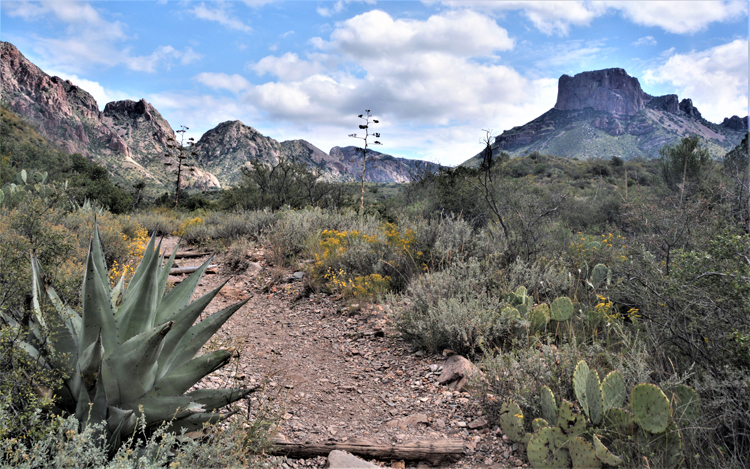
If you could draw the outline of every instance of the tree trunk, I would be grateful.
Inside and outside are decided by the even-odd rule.
[[[272,454],[286,456],[292,458],[305,458],[321,456],[327,456],[331,451],[336,450],[346,451],[355,455],[373,458],[387,461],[394,460],[427,461],[434,465],[447,461],[454,462],[460,459],[464,452],[464,441],[456,439],[434,440],[425,440],[393,445],[389,444],[378,444],[366,440],[342,442],[295,443],[276,440],[271,450]]]

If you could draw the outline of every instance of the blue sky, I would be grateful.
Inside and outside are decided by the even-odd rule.
[[[357,115],[369,108],[380,121],[381,151],[398,156],[416,157],[451,165],[460,163],[481,150],[482,129],[492,129],[494,134],[525,123],[554,107],[560,75],[618,66],[639,79],[645,91],[654,95],[673,93],[690,98],[708,120],[719,123],[725,117],[748,114],[748,0],[682,1],[422,1],[290,1],[268,0],[218,1],[12,1],[0,0],[0,39],[15,44],[25,56],[48,73],[67,78],[93,94],[102,110],[108,101],[145,98],[176,128],[184,124],[195,139],[225,120],[239,120],[280,141],[302,137],[327,152],[332,146],[354,145],[359,141],[346,137],[357,130]]]

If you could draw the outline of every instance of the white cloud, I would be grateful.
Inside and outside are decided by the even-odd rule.
[[[213,2],[218,7],[212,8],[207,7],[205,3],[201,3],[190,10],[197,18],[216,22],[230,29],[248,33],[252,32],[252,28],[244,23],[236,17],[236,15],[228,10],[225,3],[223,2]]]
[[[377,0],[339,0],[334,3],[332,7],[328,7],[318,6],[315,11],[320,15],[325,17],[329,17],[340,12],[345,10],[345,5],[350,3],[357,2],[363,2],[369,4],[375,4]]]
[[[676,88],[681,99],[690,98],[706,119],[713,122],[721,122],[723,118],[738,115],[744,116],[748,114],[748,39],[739,39],[702,51],[695,51],[685,54],[673,54],[660,66],[647,70],[643,78],[646,83],[657,83],[668,84]]]
[[[179,60],[182,65],[188,64],[201,58],[203,55],[195,53],[191,48],[186,48],[186,52],[181,52],[175,49],[171,46],[159,46],[153,53],[147,56],[133,56],[125,57],[123,61],[130,70],[153,73],[159,68],[169,69],[174,60]]]
[[[451,12],[432,16],[425,21],[402,19],[395,20],[386,12],[374,10],[354,17],[344,22],[332,33],[330,42],[319,40],[315,43],[322,49],[335,49],[357,59],[381,57],[391,57],[395,55],[413,55],[430,52],[437,52],[459,56],[489,56],[499,50],[510,50],[515,45],[506,30],[498,26],[496,22],[487,16],[468,10]]]
[[[318,63],[301,60],[296,53],[288,52],[281,57],[269,56],[265,57],[256,63],[247,64],[246,68],[254,71],[260,76],[267,74],[273,75],[284,81],[289,80],[300,80],[323,70],[323,66]]]
[[[214,73],[204,72],[195,76],[194,79],[207,86],[214,89],[221,89],[230,91],[234,93],[239,93],[251,87],[250,81],[237,74],[230,75],[223,73]]]
[[[693,0],[679,1],[633,1],[626,0],[605,3],[608,7],[619,10],[626,18],[639,25],[657,27],[671,33],[682,34],[691,34],[705,29],[714,22],[721,22],[736,19],[743,15],[747,15],[748,5],[747,0],[713,0],[697,1]]]
[[[340,23],[327,40],[317,38],[310,42],[322,52],[308,55],[306,60],[288,52],[283,57],[267,57],[247,67],[259,74],[270,73],[279,78],[240,93],[243,101],[264,112],[272,120],[305,129],[312,122],[328,126],[340,135],[351,133],[354,115],[369,107],[382,117],[384,135],[392,128],[389,145],[415,146],[414,137],[444,163],[458,163],[476,153],[474,147],[483,127],[491,125],[500,131],[536,117],[555,105],[557,79],[530,80],[509,67],[499,63],[494,51],[511,49],[515,42],[492,19],[474,12],[449,12],[431,17],[423,21],[395,19],[382,11],[371,11]],[[324,148],[328,143],[318,135],[312,142]],[[457,142],[471,134],[467,144]],[[455,150],[465,144],[466,152]],[[345,144],[339,136],[336,145]]]
[[[45,37],[31,34],[32,49],[51,67],[75,74],[82,74],[94,67],[110,67],[122,64],[135,71],[154,72],[160,67],[168,68],[177,60],[183,65],[198,61],[202,56],[188,47],[181,52],[169,45],[157,47],[151,54],[143,56],[133,55],[130,49],[119,44],[129,39],[125,31],[126,26],[118,21],[107,21],[89,2],[72,0],[44,0],[37,2],[3,2],[4,13],[31,21],[35,21],[51,16],[68,26],[61,37]]]
[[[640,38],[632,43],[632,45],[636,46],[647,45],[656,45],[657,43],[656,39],[652,36],[646,36]]]
[[[593,19],[611,12],[619,12],[627,19],[637,24],[645,26],[658,27],[670,33],[689,34],[705,29],[712,23],[730,21],[747,15],[748,9],[747,0],[685,0],[681,1],[667,0],[610,0],[604,1],[580,0],[521,1],[515,0],[487,1],[444,0],[440,3],[456,8],[470,8],[483,11],[489,11],[502,15],[507,11],[519,11],[540,31],[548,35],[556,34],[564,36],[568,34],[572,26],[588,26]]]

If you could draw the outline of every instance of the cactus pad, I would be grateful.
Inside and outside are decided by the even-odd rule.
[[[572,316],[573,312],[573,304],[571,300],[567,297],[561,297],[554,300],[551,305],[551,319],[558,321],[564,321],[568,319]]]
[[[586,421],[583,415],[576,413],[574,414],[572,410],[572,404],[568,401],[563,399],[558,410],[557,425],[566,436],[571,437],[579,436],[585,432],[586,428]]]
[[[549,306],[545,304],[541,304],[532,310],[530,316],[531,327],[533,331],[544,331],[550,319]]]
[[[590,280],[591,283],[595,289],[601,287],[605,281],[609,284],[611,276],[611,270],[607,268],[604,264],[597,264],[592,270]]]
[[[632,414],[627,410],[619,408],[612,408],[607,411],[604,418],[605,427],[621,435],[632,435],[634,428],[634,419]]]
[[[586,415],[589,415],[589,408],[586,390],[587,390],[587,384],[589,372],[589,368],[585,360],[582,360],[577,363],[574,373],[573,380],[574,391],[579,404]]]
[[[605,413],[610,409],[623,406],[626,395],[624,380],[622,374],[618,371],[613,371],[606,376],[601,385],[601,388],[603,400],[603,410]]]
[[[598,374],[596,370],[589,370],[588,377],[586,384],[586,396],[588,404],[588,415],[594,425],[598,425],[602,422],[603,411],[602,394]]]
[[[550,426],[548,422],[545,419],[541,418],[537,418],[532,421],[532,431],[535,432],[542,428],[548,427]]]
[[[557,407],[554,395],[548,386],[543,386],[541,392],[541,400],[542,416],[549,424],[553,426],[557,425]]]
[[[665,393],[670,400],[674,419],[682,425],[688,425],[694,422],[701,415],[700,398],[696,391],[689,387],[684,385],[675,385],[668,388]]]
[[[582,438],[579,436],[568,441],[566,446],[568,450],[572,463],[572,468],[589,468],[596,469],[601,468],[602,464],[600,460],[596,456],[595,450],[593,446]]]
[[[618,466],[624,461],[619,457],[611,453],[595,434],[593,438],[595,452],[596,456],[600,461],[609,466]]]
[[[519,311],[515,308],[511,306],[507,306],[501,310],[501,317],[505,318],[506,319],[520,319],[521,317]]]
[[[532,436],[527,447],[527,454],[529,461],[533,467],[539,469],[568,467],[568,451],[560,446],[567,440],[557,427],[546,427],[541,429]]]
[[[655,455],[651,458],[655,466],[662,468],[677,468],[681,467],[684,460],[682,450],[682,440],[681,435],[674,421],[672,419],[663,433],[654,434],[641,430],[637,432],[636,439],[639,445],[648,449],[647,451]]]
[[[522,440],[524,436],[524,424],[522,411],[516,402],[511,400],[507,403],[504,403],[501,408],[500,425],[504,434],[508,436],[509,439],[515,442],[518,442]]]
[[[652,433],[661,433],[666,429],[670,421],[670,403],[665,394],[657,386],[650,384],[642,383],[634,387],[631,393],[631,407],[636,423],[643,429]]]

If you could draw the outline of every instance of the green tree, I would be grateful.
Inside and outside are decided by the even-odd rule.
[[[673,146],[666,146],[660,149],[659,168],[661,177],[670,189],[674,191],[680,190],[680,200],[684,199],[686,187],[699,184],[702,178],[712,168],[712,159],[707,149],[700,146],[700,138],[696,135],[681,139],[680,143]]]

